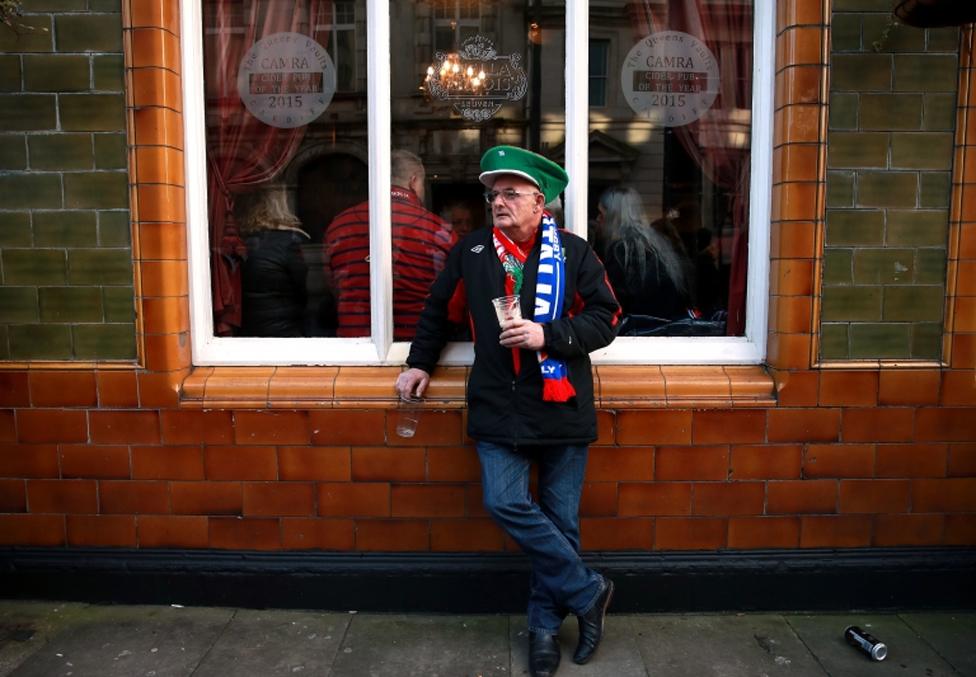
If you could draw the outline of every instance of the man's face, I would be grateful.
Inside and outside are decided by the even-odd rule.
[[[521,242],[530,238],[540,223],[544,198],[535,185],[527,180],[515,175],[503,174],[495,180],[490,190],[500,193],[490,204],[494,224],[515,241]],[[518,195],[506,200],[501,194],[514,190]]]

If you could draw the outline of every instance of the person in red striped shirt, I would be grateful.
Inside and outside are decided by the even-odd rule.
[[[391,152],[391,178],[394,340],[411,341],[431,283],[444,266],[449,251],[458,239],[449,224],[423,206],[425,191],[425,168],[420,158],[412,152],[397,149]],[[370,335],[369,212],[367,201],[349,208],[337,215],[327,228],[324,236],[326,266],[337,294],[338,337],[361,337]]]

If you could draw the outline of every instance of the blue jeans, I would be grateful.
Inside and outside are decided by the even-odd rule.
[[[554,445],[517,448],[478,441],[476,447],[481,464],[485,508],[531,560],[531,573],[528,609],[528,630],[556,634],[567,612],[582,614],[591,608],[599,594],[602,576],[585,566],[580,557],[579,524],[579,506],[587,455],[587,446]],[[538,502],[534,501],[529,489],[530,468],[533,461],[539,463]]]

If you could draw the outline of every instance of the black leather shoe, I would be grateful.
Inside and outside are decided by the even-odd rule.
[[[557,635],[545,633],[538,633],[529,631],[529,660],[530,676],[535,677],[552,677],[556,673],[560,660],[560,647]]]
[[[590,660],[597,649],[602,638],[606,612],[612,598],[614,590],[613,582],[608,579],[604,578],[603,586],[592,608],[586,614],[578,615],[579,631],[579,640],[572,660],[578,664],[584,664]]]

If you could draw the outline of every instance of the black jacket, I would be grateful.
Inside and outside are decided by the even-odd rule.
[[[306,279],[307,269],[299,245],[308,239],[298,232],[286,230],[261,230],[246,236],[247,256],[242,269],[243,314],[242,336],[295,337],[304,335],[303,327],[306,302]]]
[[[560,230],[566,260],[565,302],[561,318],[544,326],[547,352],[567,363],[570,381],[578,394],[565,403],[542,401],[542,376],[535,351],[520,351],[521,370],[515,375],[512,349],[499,345],[500,328],[490,299],[505,295],[504,271],[494,248],[490,228],[483,228],[468,235],[451,250],[446,266],[432,286],[410,350],[407,365],[431,372],[451,331],[449,313],[465,301],[475,345],[475,358],[467,388],[469,436],[476,440],[515,445],[564,444],[587,444],[597,438],[592,376],[589,353],[609,344],[614,338],[620,309],[598,258],[584,239]],[[537,241],[526,262],[521,295],[523,317],[532,318],[541,238]]]

